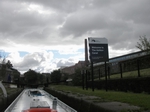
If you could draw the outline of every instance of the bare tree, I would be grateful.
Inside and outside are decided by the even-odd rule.
[[[146,37],[146,35],[142,36],[141,35],[139,41],[140,41],[139,43],[138,41],[136,47],[142,51],[146,50],[150,50],[150,38],[149,41]]]

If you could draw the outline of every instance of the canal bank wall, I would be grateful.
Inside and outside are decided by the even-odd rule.
[[[3,112],[15,99],[22,91],[24,89],[16,89],[10,92],[9,93],[7,97],[5,97],[2,95],[0,95],[0,112]]]
[[[68,93],[60,91],[57,91],[53,89],[47,88],[45,88],[45,92],[46,91],[50,94],[56,97],[62,101],[63,102],[70,106],[79,112],[117,112],[114,110],[110,110],[103,108],[96,103],[96,100],[98,100],[97,98],[93,96],[89,97],[88,95],[88,97],[80,95],[80,94],[75,95],[68,92]],[[94,99],[95,99],[95,101],[91,100]]]

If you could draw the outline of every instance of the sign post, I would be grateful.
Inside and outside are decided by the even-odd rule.
[[[101,62],[105,62],[106,65],[106,61],[110,60],[109,59],[108,52],[108,42],[106,38],[94,38],[90,37],[88,38],[89,44],[89,50],[90,56],[91,66],[92,80],[92,89],[94,92],[94,76],[93,63]],[[105,69],[105,77],[107,83],[107,72]],[[107,84],[106,87],[107,89]]]

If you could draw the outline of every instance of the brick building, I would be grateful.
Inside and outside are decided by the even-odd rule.
[[[61,70],[61,73],[65,73],[70,74],[68,75],[74,74],[76,69],[80,69],[85,67],[85,61],[79,61],[79,62],[72,66],[67,67],[63,67],[59,70]]]

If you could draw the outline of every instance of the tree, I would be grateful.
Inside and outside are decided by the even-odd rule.
[[[150,50],[150,38],[149,41],[146,37],[146,35],[142,36],[141,35],[139,41],[140,41],[139,43],[138,41],[136,47],[142,51],[146,50]]]
[[[45,74],[42,74],[38,73],[38,81],[41,85],[42,84],[46,83],[46,78]]]
[[[25,73],[24,74],[25,79],[27,84],[37,84],[38,78],[38,73],[33,70],[30,70]]]
[[[61,81],[62,79],[62,81],[66,81],[69,77],[69,74],[67,73],[62,73]]]
[[[0,77],[3,78],[5,77],[7,65],[6,67],[6,60],[7,59],[3,58],[1,66],[0,74],[1,76]]]
[[[18,70],[14,69],[13,70],[13,81],[14,81],[20,78],[20,72]]]
[[[12,68],[13,66],[10,61],[9,59],[6,64],[7,68]]]
[[[51,81],[54,82],[58,82],[56,83],[60,82],[61,78],[61,74],[60,70],[54,70],[51,74]]]
[[[81,69],[76,69],[74,74],[73,75],[73,85],[77,86],[81,86],[82,84],[82,80]]]

